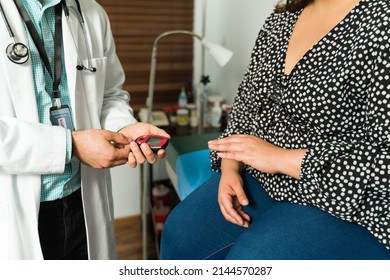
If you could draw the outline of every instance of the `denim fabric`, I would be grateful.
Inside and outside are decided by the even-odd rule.
[[[252,222],[248,229],[237,226],[226,221],[222,215],[217,200],[218,186],[220,178],[220,173],[213,177],[197,189],[172,210],[164,226],[161,243],[161,259],[222,259],[287,260],[325,260],[390,259],[390,250],[386,249],[368,230],[359,225],[344,221],[316,208],[285,202],[278,202],[269,197],[257,180],[245,172],[243,176],[245,190],[251,204],[243,209],[251,216]]]
[[[86,234],[82,201],[80,189],[72,194],[64,198],[53,201],[41,202],[39,216],[39,235],[44,258],[44,259],[57,260],[83,260],[88,259]]]

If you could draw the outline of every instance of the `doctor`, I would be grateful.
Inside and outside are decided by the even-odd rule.
[[[137,123],[129,106],[129,95],[122,88],[125,77],[116,53],[108,18],[102,8],[93,0],[68,0],[62,4],[60,0],[0,0],[2,16],[0,20],[0,221],[0,259],[115,259],[115,244],[113,228],[113,211],[111,185],[108,168],[128,162],[131,167],[146,161],[155,163],[158,157],[165,157],[165,150],[155,156],[147,145],[139,147],[131,140],[143,134],[157,134],[169,137],[164,131],[148,124]]]

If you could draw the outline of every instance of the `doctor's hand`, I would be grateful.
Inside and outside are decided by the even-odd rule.
[[[121,129],[119,132],[126,136],[130,142],[130,152],[128,156],[128,163],[130,167],[135,168],[139,162],[140,165],[147,161],[151,164],[156,163],[158,158],[164,158],[166,154],[164,149],[158,151],[157,156],[145,142],[140,147],[133,141],[138,137],[144,135],[157,135],[166,137],[170,139],[170,135],[163,130],[153,125],[146,123],[139,122]]]
[[[126,163],[130,152],[129,147],[130,143],[126,137],[121,134],[106,130],[89,129],[91,130],[75,131],[72,132],[72,144],[73,154],[83,163],[94,168],[107,168],[112,167]]]

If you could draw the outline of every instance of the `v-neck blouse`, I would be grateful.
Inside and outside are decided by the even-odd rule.
[[[266,174],[246,165],[246,170],[259,180],[270,195],[277,200],[314,206],[342,219],[360,224],[372,232],[386,247],[390,249],[390,51],[390,33],[389,28],[390,4],[389,0],[361,0],[340,23],[310,49],[295,66],[289,75],[284,74],[285,56],[290,36],[301,11],[294,13],[287,12],[271,14],[260,31],[252,53],[250,63],[238,90],[226,130],[222,134],[220,138],[235,134],[245,134],[254,135],[285,149],[309,149],[303,158],[299,181],[284,174]],[[220,160],[214,150],[211,154],[212,170],[220,171]]]

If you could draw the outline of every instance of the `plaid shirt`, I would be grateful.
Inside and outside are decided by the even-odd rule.
[[[41,201],[49,201],[65,197],[81,187],[80,163],[76,158],[72,158],[72,150],[71,131],[67,130],[66,164],[64,173],[60,174],[46,174],[41,176],[42,186],[41,197]],[[28,36],[29,47],[33,70],[33,74],[35,86],[35,92],[40,122],[51,126],[49,110],[52,105],[52,89],[53,81],[51,76],[46,69],[41,59],[37,49],[26,27],[25,29]],[[55,15],[54,6],[60,2],[60,0],[44,0],[43,5],[37,0],[22,0],[41,38],[50,61],[52,69],[54,69],[54,37]],[[62,59],[62,71],[60,87],[61,97],[61,103],[70,106],[70,101],[66,73],[64,63],[64,59]]]

